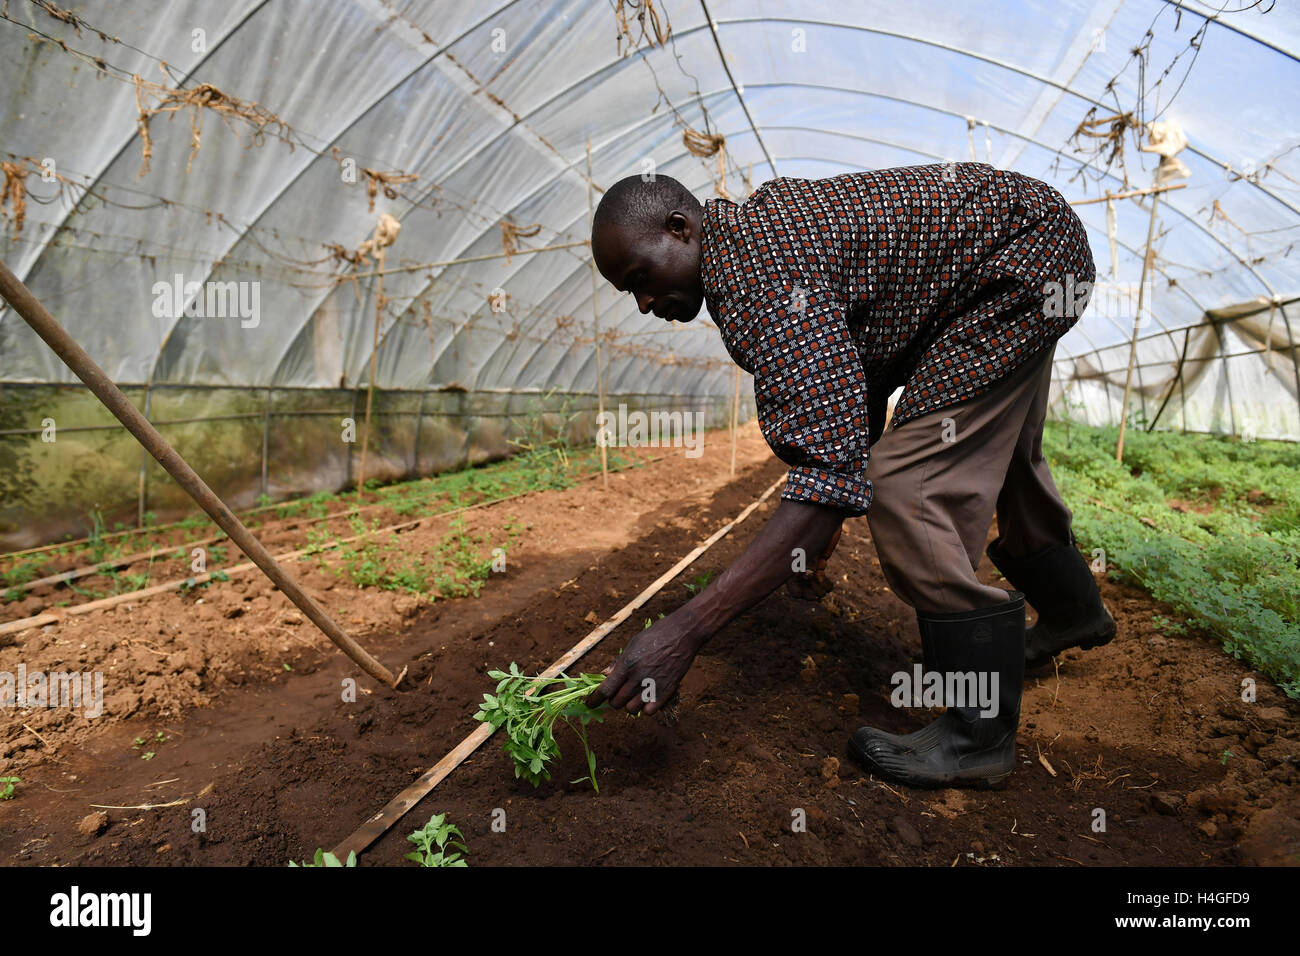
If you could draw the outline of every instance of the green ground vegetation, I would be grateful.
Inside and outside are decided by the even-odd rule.
[[[1191,626],[1221,643],[1225,651],[1278,683],[1289,697],[1300,700],[1300,444],[1269,441],[1245,442],[1235,437],[1127,430],[1123,464],[1114,460],[1118,429],[1049,421],[1042,445],[1060,492],[1074,513],[1074,531],[1081,547],[1104,561],[1109,578],[1139,586],[1174,609],[1186,623],[1162,618],[1155,623],[1172,634]]]

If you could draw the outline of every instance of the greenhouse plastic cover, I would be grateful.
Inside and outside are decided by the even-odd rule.
[[[1147,43],[1145,118],[1177,123],[1189,142],[1177,156],[1191,174],[1158,200],[1131,407],[1163,427],[1300,439],[1296,355],[1300,255],[1290,255],[1300,222],[1300,160],[1293,96],[1300,87],[1300,12],[1295,4],[1235,4],[1206,26],[1217,9],[1191,0],[989,0],[979,3],[654,1],[653,10],[672,38],[661,46],[635,17],[644,7],[614,2],[399,2],[340,0],[132,3],[91,0],[71,6],[75,24],[28,0],[10,0],[0,24],[1,158],[28,170],[22,231],[7,206],[0,255],[115,381],[127,386],[259,389],[358,389],[369,381],[378,294],[384,299],[374,380],[379,388],[496,394],[597,391],[597,336],[602,338],[607,393],[728,399],[733,371],[708,317],[669,327],[600,280],[594,293],[589,255],[587,145],[596,189],[648,168],[683,180],[702,200],[719,194],[718,160],[686,149],[685,128],[724,136],[725,190],[735,201],[774,175],[812,178],[892,166],[974,159],[1047,180],[1073,202],[1152,185],[1159,156],[1138,150],[1130,131],[1121,164],[1077,145],[1082,120],[1134,109],[1139,97],[1132,49]],[[1053,413],[1117,423],[1135,315],[1132,304],[1152,223],[1150,195],[1114,201],[1078,205],[1107,291],[1057,346]],[[177,315],[158,307],[160,282],[256,282],[259,320]],[[70,383],[76,379],[11,310],[0,311],[0,383]],[[157,113],[148,121],[152,153],[145,173],[137,103],[159,105],[150,90],[203,84],[274,117],[257,135],[245,118],[208,109]],[[354,254],[386,213],[401,223],[378,289],[375,257],[351,263],[329,249]],[[390,175],[371,197],[364,168]],[[504,257],[509,225],[522,231]],[[47,161],[64,181],[43,181]]]

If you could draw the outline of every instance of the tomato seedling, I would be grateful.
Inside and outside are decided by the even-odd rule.
[[[606,678],[600,674],[584,674],[575,677],[533,678],[521,672],[512,661],[509,673],[498,670],[490,671],[489,676],[499,680],[495,694],[487,694],[475,718],[489,724],[495,730],[504,726],[508,739],[502,749],[514,759],[515,777],[527,780],[537,787],[543,779],[551,780],[547,764],[562,754],[553,734],[555,725],[560,719],[568,724],[581,741],[587,758],[588,776],[595,792],[599,792],[595,774],[596,763],[595,756],[588,743],[586,729],[591,721],[602,721],[608,708],[605,703],[593,709],[583,702]]]

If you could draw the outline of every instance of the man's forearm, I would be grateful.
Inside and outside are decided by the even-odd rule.
[[[779,587],[794,574],[794,549],[802,549],[807,566],[811,567],[826,547],[846,516],[836,509],[782,499],[776,512],[738,559],[704,591],[677,612],[685,617],[690,639],[700,646],[717,631]]]

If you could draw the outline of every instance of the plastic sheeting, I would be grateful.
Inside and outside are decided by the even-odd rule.
[[[1048,180],[1073,201],[1150,185],[1157,158],[1128,144],[1121,165],[1080,151],[1074,131],[1093,107],[1103,117],[1140,101],[1132,49],[1148,40],[1144,118],[1174,119],[1188,136],[1186,188],[1162,195],[1131,406],[1157,425],[1300,439],[1296,365],[1300,279],[1300,148],[1289,99],[1300,85],[1300,8],[1277,2],[1221,13],[1195,0],[989,0],[985,2],[654,2],[673,35],[665,48],[618,38],[617,2],[387,2],[383,0],[176,0],[167,4],[77,3],[77,26],[26,0],[11,0],[0,23],[0,158],[25,170],[26,218],[19,233],[9,204],[0,254],[113,377],[124,385],[239,388],[260,409],[267,389],[356,389],[368,382],[379,292],[374,261],[352,266],[328,250],[356,250],[386,212],[403,225],[387,255],[376,371],[381,389],[591,393],[598,389],[595,340],[601,334],[608,392],[715,401],[730,394],[731,368],[708,321],[668,327],[601,282],[593,311],[590,265],[583,245],[503,258],[502,223],[539,228],[519,248],[580,243],[588,237],[587,142],[597,186],[650,169],[680,178],[702,198],[715,195],[717,161],[684,148],[684,127],[725,135],[726,188],[734,199],[773,175],[819,177],[850,170],[974,158]],[[1152,199],[1116,199],[1113,256],[1105,202],[1077,207],[1109,285],[1057,349],[1055,406],[1097,422],[1117,422]],[[151,168],[143,175],[134,74],[174,89],[210,84],[283,120],[255,137],[245,121],[205,109],[196,153],[189,111],[153,115]],[[0,383],[69,383],[74,378],[10,310],[0,311]],[[185,315],[166,290],[194,282],[256,292],[257,319]],[[369,196],[367,167],[400,179]],[[1208,317],[1262,302],[1266,315]],[[36,428],[42,411],[33,406],[19,424]],[[47,167],[65,183],[41,181]],[[247,457],[260,460],[260,434]]]

